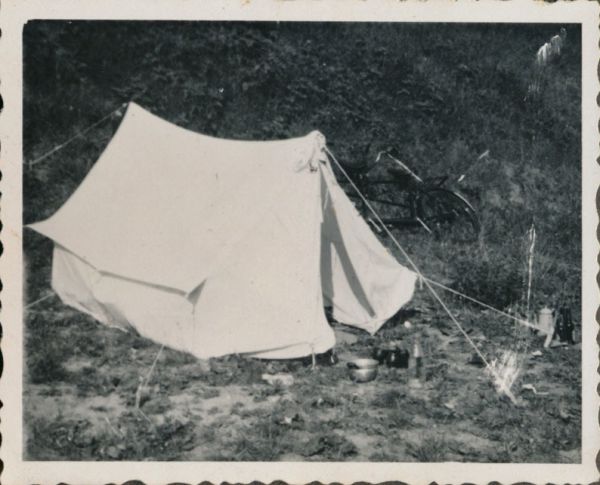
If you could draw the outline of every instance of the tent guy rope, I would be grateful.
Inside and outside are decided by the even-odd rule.
[[[24,309],[28,309],[48,299],[53,296],[55,296],[55,293],[51,291],[51,292],[44,296],[24,306]]]
[[[93,128],[97,126],[106,120],[112,117],[116,114],[123,110],[127,107],[128,103],[122,103],[119,107],[114,110],[97,121],[83,130],[78,132],[64,142],[56,146],[50,150],[38,157],[33,160],[29,161],[27,164],[30,168],[46,159],[66,146],[76,139],[82,136]]]
[[[336,165],[371,212],[377,221],[391,239],[410,265],[420,278],[422,278],[425,285],[447,314],[466,340],[471,346],[494,378],[498,383],[504,380],[496,371],[464,329],[431,284],[428,279],[424,278],[418,267],[382,220],[378,214],[350,177],[330,150],[325,145],[324,149],[330,158]],[[505,393],[508,398],[517,406],[518,401],[507,386],[502,386],[499,390]]]
[[[532,279],[533,271],[533,263],[535,250],[536,236],[536,232],[534,223],[532,223],[531,227],[528,231],[527,235],[528,235],[529,244],[527,262],[527,273],[528,277],[527,282],[526,307],[526,315],[529,315],[531,298]]]
[[[458,296],[477,304],[485,308],[495,312],[505,317],[513,320],[519,323],[524,326],[532,329],[539,330],[539,328],[530,322],[526,320],[517,317],[487,304],[481,301],[467,295],[426,277],[422,277],[430,283]]]

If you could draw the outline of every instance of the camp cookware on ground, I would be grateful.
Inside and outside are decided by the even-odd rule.
[[[406,369],[409,365],[409,353],[407,349],[401,348],[390,351],[386,359],[386,363],[388,367],[402,368]]]
[[[534,323],[540,331],[546,335],[546,338],[544,343],[544,347],[548,347],[552,340],[555,331],[556,319],[555,310],[545,307],[540,309],[534,321]]]
[[[376,347],[373,351],[372,356],[381,364],[385,363],[388,367],[403,368],[408,368],[409,360],[409,351],[403,346],[402,342],[389,342]]]
[[[376,378],[379,364],[376,360],[368,358],[358,358],[352,360],[347,363],[350,377],[354,382],[361,383],[372,381]]]

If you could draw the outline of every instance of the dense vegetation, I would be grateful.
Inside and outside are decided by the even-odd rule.
[[[357,165],[374,158],[379,148],[393,145],[418,173],[458,175],[468,170],[465,180],[455,186],[468,196],[480,215],[484,229],[478,243],[467,245],[434,240],[422,233],[401,230],[396,234],[426,274],[502,309],[523,303],[527,231],[534,222],[538,233],[534,271],[534,304],[571,301],[577,319],[580,296],[581,226],[581,55],[579,27],[566,25],[567,41],[561,55],[545,66],[540,93],[531,93],[536,50],[558,32],[561,25],[468,24],[157,22],[61,22],[35,21],[24,29],[24,223],[50,216],[76,188],[109,141],[121,118],[116,114],[45,160],[31,166],[27,164],[132,99],[156,114],[186,128],[225,138],[266,139],[294,137],[318,128],[327,138],[329,147],[344,164]],[[56,329],[46,323],[51,313],[29,319],[28,362],[31,384],[75,380],[62,363],[79,348],[93,347],[99,355],[106,351],[86,341],[68,349],[55,337],[68,335],[68,324],[82,317],[70,313]],[[29,264],[27,291],[32,300],[44,294],[49,285],[51,243],[30,232],[25,232],[25,251]],[[503,449],[506,453],[476,459],[538,461],[558,459],[554,453],[540,448],[533,455]],[[578,393],[578,357],[570,356],[560,377],[567,393]],[[500,438],[531,423],[522,416],[501,433],[497,428],[501,412],[490,417]],[[467,302],[452,302],[472,322],[480,318],[462,310]],[[36,441],[30,451],[35,454],[53,446]],[[115,451],[115,457],[137,457],[142,451]],[[39,437],[50,432],[43,420],[37,423]],[[571,433],[565,449],[576,444],[576,434]],[[482,430],[491,424],[480,415]],[[489,156],[478,161],[478,156],[489,149]]]

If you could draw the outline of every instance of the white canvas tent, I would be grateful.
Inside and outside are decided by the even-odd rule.
[[[324,352],[335,344],[334,334],[325,317],[323,307],[331,304],[336,320],[374,333],[413,296],[415,274],[398,263],[382,246],[337,183],[324,152],[324,138],[318,131],[300,138],[279,141],[257,142],[216,139],[180,128],[131,103],[116,134],[80,186],[52,217],[29,226],[54,241],[52,287],[64,302],[106,324],[135,329],[144,337],[203,358],[238,353],[264,358],[291,358]]]

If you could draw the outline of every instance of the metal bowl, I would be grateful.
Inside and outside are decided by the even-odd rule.
[[[350,368],[349,371],[351,380],[358,383],[362,383],[369,382],[375,379],[377,375],[377,367],[372,367],[368,368]]]
[[[370,358],[355,358],[357,359],[350,360],[347,364],[348,368],[353,369],[369,369],[376,368],[380,364],[377,360]]]
[[[377,360],[369,358],[356,358],[347,363],[351,380],[358,383],[373,381],[377,375],[377,368],[379,364]]]

